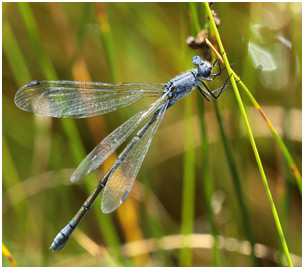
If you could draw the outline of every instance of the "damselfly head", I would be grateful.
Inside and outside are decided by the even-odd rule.
[[[198,69],[198,76],[200,76],[204,78],[208,78],[211,74],[212,66],[208,61],[203,61],[201,57],[199,56],[194,56],[192,60],[194,66],[195,65]]]
[[[198,67],[199,71],[199,75],[200,75],[205,78],[208,78],[211,74],[212,66],[209,62],[205,61],[200,65]]]
[[[197,66],[198,74],[199,77],[208,78],[211,74],[212,66],[209,62],[205,61],[204,62],[200,56],[194,56],[192,59],[192,61],[193,65]]]

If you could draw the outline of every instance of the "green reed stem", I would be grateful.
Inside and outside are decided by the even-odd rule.
[[[298,169],[285,144],[278,134],[271,122],[266,115],[262,109],[249,90],[232,69],[231,69],[233,73],[234,78],[239,82],[239,84],[243,89],[248,96],[255,107],[260,113],[261,114],[272,133],[274,137],[282,151],[285,157],[293,175],[296,181],[297,186],[300,193],[302,196],[302,179]],[[208,39],[207,38],[206,42],[209,47],[215,52],[217,56],[221,61],[223,64],[224,62],[220,54],[217,52]]]
[[[254,266],[258,266],[259,264],[258,260],[254,253],[254,241],[251,227],[249,217],[247,212],[246,203],[244,198],[244,194],[240,178],[237,169],[236,162],[234,157],[233,152],[226,133],[224,127],[218,106],[216,101],[213,102],[216,116],[219,124],[221,137],[223,142],[224,147],[233,182],[239,207],[241,212],[242,221],[247,238],[250,243],[252,251],[251,254],[252,262]]]
[[[295,178],[298,188],[302,196],[302,179],[298,169],[294,161],[285,144],[278,134],[276,130],[266,115],[262,110],[260,106],[253,96],[252,95],[249,90],[246,86],[242,81],[238,81],[239,85],[241,86],[252,102],[256,108],[261,113],[274,137],[282,151],[293,174]],[[239,77],[234,73],[233,73],[236,80],[239,80]]]
[[[185,237],[193,232],[194,214],[195,188],[195,149],[193,132],[193,123],[191,120],[193,113],[193,104],[191,98],[186,98],[185,103],[185,143],[184,166],[183,181],[182,210],[181,233],[184,239],[188,237]],[[184,241],[181,250],[180,249],[179,264],[181,266],[191,266],[192,255],[192,251],[190,247],[189,248],[189,243]]]
[[[216,226],[215,217],[211,205],[211,199],[214,191],[214,187],[213,180],[211,174],[209,162],[209,147],[207,139],[207,134],[205,126],[204,115],[204,103],[198,100],[199,104],[198,105],[200,125],[201,131],[201,149],[202,163],[204,168],[202,172],[202,179],[204,198],[206,209],[208,221],[210,225],[210,231],[213,237],[214,242],[212,250],[212,258],[214,266],[220,266],[221,262],[220,250],[217,239],[218,232]],[[197,6],[196,8],[197,3],[190,2],[189,7],[192,17],[193,32],[199,33],[201,29],[200,23],[197,14]]]
[[[204,200],[205,202],[208,221],[210,225],[211,234],[212,234],[214,242],[212,250],[212,254],[213,262],[214,266],[221,266],[221,260],[219,244],[217,238],[218,233],[217,230],[214,213],[211,206],[212,196],[214,191],[214,187],[213,180],[211,175],[209,159],[209,148],[206,129],[205,127],[204,112],[204,103],[199,99],[198,111],[199,109],[200,118],[199,116],[201,131],[201,151],[202,159],[201,163],[203,164],[203,178],[202,182],[203,184]]]
[[[253,150],[257,163],[262,179],[266,192],[269,202],[273,215],[284,252],[289,266],[293,266],[288,248],[282,228],[280,222],[278,215],[272,196],[263,167],[255,142],[251,129],[245,110],[243,103],[238,90],[234,76],[231,76],[230,78],[235,94],[238,103],[248,134]],[[205,2],[206,11],[210,20],[210,26],[213,30],[217,39],[220,50],[223,55],[223,57],[228,74],[233,74],[226,54],[223,54],[225,51],[220,38],[217,28],[213,19],[209,5]]]

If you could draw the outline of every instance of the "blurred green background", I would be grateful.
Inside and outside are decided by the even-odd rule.
[[[78,120],[55,119],[34,115],[18,109],[14,103],[14,94],[24,83],[37,79],[89,80],[107,82],[165,82],[192,67],[191,59],[197,53],[187,46],[186,38],[196,35],[193,19],[195,13],[202,27],[207,23],[203,4],[175,3],[2,3],[3,21],[2,103],[3,151],[2,239],[19,266],[180,266],[251,266],[255,265],[272,266],[282,265],[279,239],[265,191],[233,92],[231,87],[216,101],[232,148],[241,184],[242,203],[238,200],[222,141],[213,103],[205,101],[199,93],[192,93],[167,111],[163,122],[153,141],[129,198],[116,212],[106,216],[100,211],[100,197],[69,240],[65,248],[56,254],[48,249],[54,237],[68,222],[80,207],[99,179],[114,160],[115,155],[100,169],[77,184],[69,183],[69,177],[80,162],[104,137],[132,115],[154,100],[144,99],[131,106],[104,116]],[[301,165],[302,121],[301,117],[302,103],[302,3],[216,3],[213,7],[221,21],[219,32],[230,62],[234,63],[233,68],[251,91],[282,137],[300,169]],[[247,97],[241,92],[273,196],[275,201],[294,265],[301,265],[302,241],[302,218],[301,197],[283,156],[261,116],[254,108]],[[180,239],[181,234],[190,234],[189,247],[185,248]],[[248,240],[256,244],[256,256],[251,255]],[[217,247],[212,249],[213,236],[219,239]],[[10,266],[8,259],[3,256],[3,266]],[[217,81],[220,85],[227,78],[226,74]]]

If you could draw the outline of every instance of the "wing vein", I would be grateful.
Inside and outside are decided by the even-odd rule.
[[[110,173],[109,178],[105,188],[102,200],[102,211],[105,213],[109,213],[113,211],[123,203],[128,196],[132,187],[141,165],[148,150],[152,140],[162,120],[169,102],[168,98],[152,116],[126,147],[116,160],[110,169],[113,169]]]

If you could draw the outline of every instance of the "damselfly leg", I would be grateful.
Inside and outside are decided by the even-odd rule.
[[[226,80],[223,86],[214,90],[210,90],[208,86],[205,84],[203,80],[201,80],[202,85],[203,83],[204,88],[200,85],[197,86],[197,87],[203,96],[209,101],[211,101],[218,98],[223,92],[225,90],[231,85],[231,81],[228,85],[227,83],[229,80],[232,74],[226,79]]]

